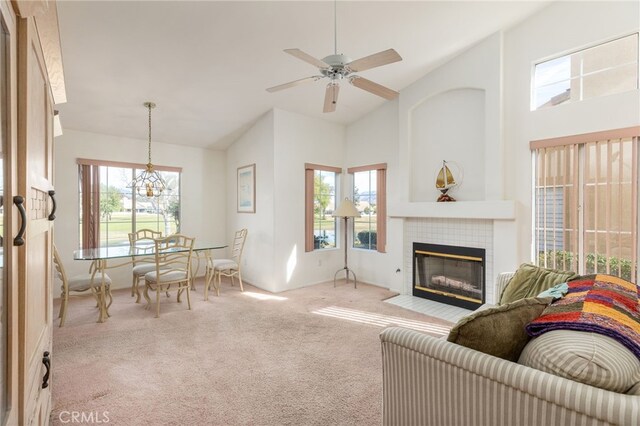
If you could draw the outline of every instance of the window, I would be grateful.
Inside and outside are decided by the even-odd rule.
[[[128,234],[141,229],[151,229],[167,235],[178,232],[180,228],[180,177],[181,169],[155,166],[167,184],[167,189],[158,197],[142,197],[128,187],[129,183],[144,169],[144,165],[80,159],[79,163],[80,219],[80,247],[85,248],[124,245],[129,245]]]
[[[637,33],[553,59],[536,64],[535,68],[531,110],[535,110],[552,106],[567,102],[572,102],[638,89],[638,35]]]
[[[640,127],[579,136],[532,142],[535,166],[534,171],[534,246],[536,263],[541,266],[559,269],[576,271],[581,274],[604,273],[622,277],[636,283],[638,263],[638,138]]]
[[[331,215],[336,207],[336,190],[341,169],[336,167],[309,164],[305,164],[305,252],[336,247],[336,219]]]
[[[385,252],[386,244],[386,163],[373,165],[349,168],[348,173],[353,174],[353,201],[361,216],[354,219],[353,227],[353,247],[363,249]]]

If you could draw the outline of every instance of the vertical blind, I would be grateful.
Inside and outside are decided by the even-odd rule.
[[[538,265],[551,268],[576,271],[581,274],[604,273],[618,276],[636,283],[638,263],[638,135],[640,128],[631,128],[573,137],[531,142],[534,155],[534,202],[535,208],[534,227],[535,260]]]
[[[81,209],[80,215],[81,221],[81,239],[82,249],[86,249],[99,247],[100,235],[100,204],[99,181],[99,166],[90,164],[79,164],[79,181],[80,185],[81,201],[80,205]]]

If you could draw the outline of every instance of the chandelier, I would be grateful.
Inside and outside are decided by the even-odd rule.
[[[148,126],[149,130],[148,143],[148,162],[145,170],[140,173],[128,186],[136,191],[138,195],[149,197],[158,197],[166,187],[166,183],[158,172],[155,170],[151,160],[151,110],[156,107],[156,104],[152,102],[145,102],[144,106],[148,108],[149,113],[148,118]]]

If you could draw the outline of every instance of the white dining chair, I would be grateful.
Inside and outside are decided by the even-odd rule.
[[[215,259],[209,258],[208,261],[205,276],[205,300],[208,300],[208,293],[210,289],[210,285],[212,281],[216,290],[216,295],[219,295],[221,276],[230,277],[232,286],[234,285],[234,277],[237,275],[241,291],[243,291],[243,287],[241,271],[242,263],[242,255],[248,231],[246,228],[235,232],[235,234],[230,258],[226,259]],[[217,276],[217,285],[216,283]]]
[[[135,256],[131,258],[133,263],[132,274],[132,280],[131,297],[136,296],[136,303],[139,303],[141,298],[139,286],[146,273],[153,271],[155,268],[155,258],[152,256],[145,257]],[[154,239],[162,237],[162,232],[149,229],[141,229],[128,235],[131,250],[142,250],[140,246],[148,246],[153,249]]]
[[[144,296],[147,302],[146,309],[150,309],[152,303],[149,295],[149,291],[156,291],[156,317],[159,317],[160,309],[160,295],[162,292],[177,291],[177,302],[180,303],[182,293],[186,291],[188,307],[189,311],[191,307],[190,293],[191,289],[191,262],[195,238],[188,237],[180,234],[174,234],[167,237],[154,240],[155,248],[155,268],[144,276],[145,282]]]
[[[63,327],[66,318],[69,296],[71,292],[83,293],[87,291],[91,291],[97,302],[98,308],[100,308],[101,300],[99,292],[102,281],[102,274],[96,270],[96,262],[92,262],[88,273],[68,277],[60,258],[59,254],[55,245],[53,247],[53,258],[56,274],[62,282],[61,293],[61,304],[59,314],[60,323],[59,327]],[[113,299],[111,292],[111,278],[105,273],[104,278],[106,294],[109,298],[109,302],[106,308],[108,316],[108,308],[112,305]]]

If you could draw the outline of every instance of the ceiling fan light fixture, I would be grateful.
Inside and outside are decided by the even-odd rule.
[[[139,196],[154,197],[159,197],[166,188],[166,184],[164,180],[157,170],[155,170],[151,160],[151,110],[156,107],[156,104],[152,102],[145,102],[144,105],[148,110],[148,162],[145,169],[127,186],[133,189]]]
[[[353,61],[346,55],[337,53],[337,15],[336,11],[337,1],[334,1],[334,54],[327,56],[321,60],[295,48],[283,50],[289,54],[318,68],[320,75],[301,79],[265,89],[271,93],[323,78],[329,78],[330,82],[326,90],[323,112],[335,112],[339,87],[338,80],[348,79],[353,86],[389,100],[397,97],[399,93],[393,90],[353,74],[362,71],[400,61],[402,57],[393,49],[388,49]],[[337,85],[332,88],[332,84]]]
[[[321,60],[332,67],[344,67],[351,62],[352,62],[352,59],[347,56],[343,54],[334,54],[326,57]]]

